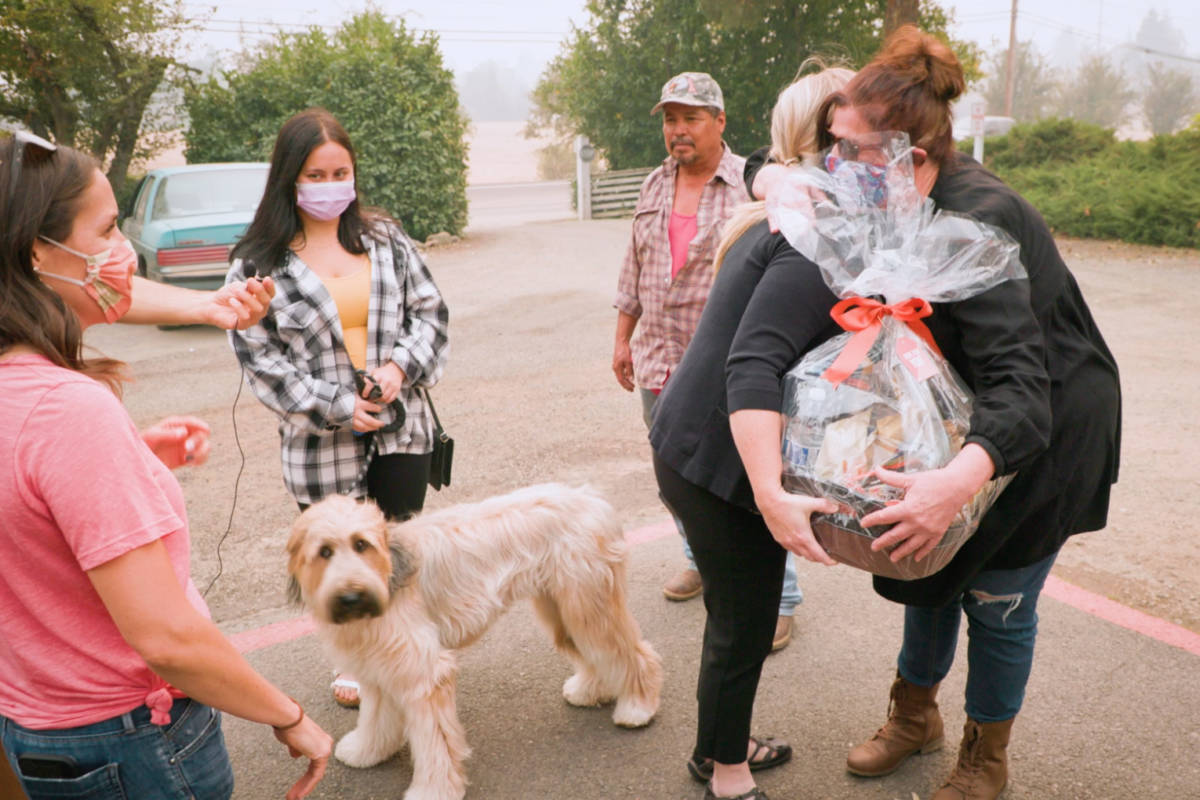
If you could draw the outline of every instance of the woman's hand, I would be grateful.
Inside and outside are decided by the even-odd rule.
[[[781,488],[776,492],[772,492],[768,498],[763,499],[756,496],[756,503],[772,535],[782,547],[810,561],[830,566],[837,563],[818,543],[812,531],[810,518],[813,513],[834,513],[837,509],[836,504],[827,499],[788,493]]]
[[[383,407],[360,396],[355,395],[355,408],[352,419],[353,430],[362,433],[370,432],[383,427],[384,423],[374,415],[379,413]]]
[[[143,440],[151,450],[168,468],[173,470],[182,466],[197,466],[206,462],[210,449],[210,428],[203,420],[188,416],[170,416],[141,432]]]
[[[394,401],[401,391],[406,375],[395,362],[389,361],[384,365],[372,371],[369,375],[370,379],[379,387],[382,393],[382,404],[387,405]],[[367,397],[370,391],[371,386],[364,386],[363,397]]]
[[[333,745],[333,739],[311,719],[306,715],[298,726],[285,731],[275,730],[275,738],[288,747],[289,754],[294,758],[307,757],[309,762],[306,772],[291,788],[286,795],[287,800],[297,800],[306,796],[324,776]]]
[[[782,547],[808,560],[827,565],[836,563],[817,542],[811,530],[810,517],[812,513],[833,513],[837,507],[832,501],[787,493],[781,485],[782,465],[780,446],[782,431],[782,416],[776,411],[757,409],[741,409],[730,414],[729,422],[732,435],[753,490],[755,502],[773,536]]]
[[[219,328],[244,330],[258,323],[268,312],[270,303],[276,289],[273,278],[267,277],[262,279],[252,278],[244,282],[234,282],[222,287],[206,298],[200,310],[201,316],[206,323]]]
[[[874,472],[881,481],[905,490],[904,498],[900,501],[863,517],[859,522],[866,527],[893,525],[891,529],[872,542],[871,549],[877,551],[894,548],[888,555],[893,564],[912,554],[917,562],[923,560],[940,543],[956,514],[992,476],[994,467],[986,451],[976,443],[967,444],[946,467],[923,472],[901,473],[879,468]]]
[[[775,234],[786,224],[791,231],[799,226],[803,229],[810,225],[815,215],[814,205],[824,198],[822,194],[803,173],[793,171],[778,165],[767,165],[773,168],[766,178],[764,189],[765,208],[770,231]],[[756,195],[759,181],[756,177]]]

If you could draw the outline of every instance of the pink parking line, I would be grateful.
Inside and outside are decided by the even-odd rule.
[[[1047,579],[1042,593],[1091,615],[1196,655],[1200,656],[1200,635],[1180,626],[1125,606],[1110,599],[1068,583],[1051,575]]]
[[[1133,609],[1050,575],[1043,589],[1044,595],[1098,618],[1198,656],[1200,656],[1200,635],[1180,626]],[[287,620],[234,634],[229,637],[239,651],[244,654],[297,639],[315,631],[315,623],[309,616],[296,619]],[[673,521],[669,520],[625,531],[625,539],[633,547],[677,534]]]
[[[277,622],[259,628],[247,630],[230,636],[231,641],[240,652],[244,654],[299,638],[314,632],[315,623],[310,616]]]

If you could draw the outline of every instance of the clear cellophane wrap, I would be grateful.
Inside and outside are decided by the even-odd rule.
[[[855,165],[844,161],[830,173],[811,168],[791,169],[783,196],[792,193],[792,201],[771,210],[789,243],[817,264],[827,285],[852,309],[837,320],[849,329],[806,354],[784,377],[783,483],[787,491],[832,499],[840,507],[836,513],[812,516],[813,530],[819,542],[836,560],[877,574],[907,580],[929,576],[945,566],[974,531],[1011,476],[990,480],[962,507],[933,552],[917,562],[910,554],[894,564],[885,550],[872,551],[870,545],[886,528],[863,528],[860,518],[902,498],[903,490],[880,481],[873,471],[879,467],[900,472],[921,472],[946,466],[962,448],[970,429],[972,394],[950,364],[942,357],[919,318],[930,303],[964,300],[1010,279],[1026,279],[1017,244],[1003,231],[964,216],[938,211],[914,189],[909,143],[902,133],[875,145],[886,153],[886,202],[869,202]]]

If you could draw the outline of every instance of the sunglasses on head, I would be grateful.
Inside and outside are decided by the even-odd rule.
[[[14,140],[12,162],[9,179],[8,196],[10,203],[15,197],[23,165],[28,160],[31,164],[40,157],[47,157],[58,149],[56,145],[28,131],[16,131],[13,135]]]

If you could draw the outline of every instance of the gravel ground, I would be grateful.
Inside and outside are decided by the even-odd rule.
[[[610,305],[628,233],[628,220],[532,224],[476,234],[453,246],[431,250],[426,256],[450,306],[452,349],[449,370],[434,394],[443,422],[456,440],[454,486],[429,496],[429,507],[477,499],[531,483],[552,480],[593,483],[615,503],[628,527],[661,521],[666,514],[657,500],[638,402],[618,387],[609,369],[615,313]],[[1200,517],[1200,470],[1193,455],[1197,439],[1196,390],[1200,382],[1200,320],[1191,305],[1200,275],[1200,252],[1061,238],[1060,244],[1121,366],[1125,408],[1121,480],[1116,488],[1107,530],[1071,539],[1054,569],[1058,577],[1200,633],[1200,545],[1194,520]],[[283,599],[283,542],[295,509],[280,480],[274,417],[246,390],[236,405],[236,440],[231,415],[240,376],[223,334],[210,330],[115,326],[89,333],[89,341],[107,353],[130,361],[138,380],[127,392],[126,403],[139,425],[176,412],[200,415],[213,426],[213,455],[205,468],[181,471],[193,533],[193,574],[202,591],[218,573],[218,540],[224,569],[208,596],[215,618],[230,632],[290,616]]]

